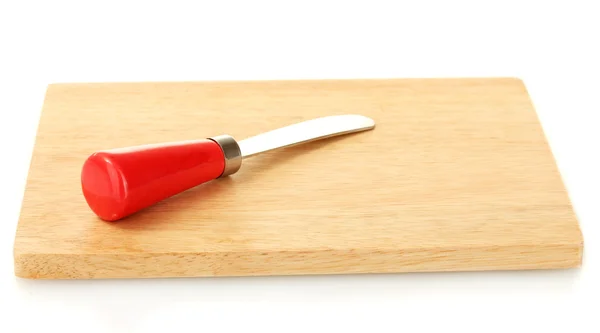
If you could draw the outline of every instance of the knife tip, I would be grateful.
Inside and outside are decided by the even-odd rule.
[[[354,118],[358,125],[359,123],[361,127],[365,129],[373,129],[376,125],[374,120],[373,119],[363,115],[358,114],[354,115],[348,115]]]

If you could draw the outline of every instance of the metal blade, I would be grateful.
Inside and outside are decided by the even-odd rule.
[[[361,115],[337,115],[318,118],[294,124],[267,132],[239,141],[239,145],[243,158],[245,158],[274,149],[286,147],[330,137],[340,135],[373,129],[376,126],[374,120]]]

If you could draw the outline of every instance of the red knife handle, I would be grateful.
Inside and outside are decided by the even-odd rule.
[[[232,137],[226,135],[206,139],[131,147],[96,152],[87,158],[82,168],[81,177],[82,192],[88,205],[97,216],[106,221],[116,221],[165,199],[206,182],[235,173],[241,166],[241,154],[238,145]]]

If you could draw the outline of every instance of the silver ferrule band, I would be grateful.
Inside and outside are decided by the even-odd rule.
[[[226,177],[235,173],[240,169],[242,162],[242,156],[240,148],[236,140],[232,137],[228,135],[221,135],[217,136],[208,138],[218,144],[223,152],[225,161],[225,166],[223,171],[219,178]]]

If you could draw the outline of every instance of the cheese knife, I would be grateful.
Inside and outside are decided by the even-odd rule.
[[[334,115],[308,120],[276,129],[247,138],[238,142],[231,135],[222,135],[196,140],[151,144],[97,151],[90,155],[83,164],[81,175],[81,183],[83,195],[90,208],[100,219],[112,222],[122,219],[156,203],[203,183],[232,175],[239,171],[246,159],[268,151],[300,144],[329,137],[369,130],[375,128],[375,122],[370,118],[360,115]]]

